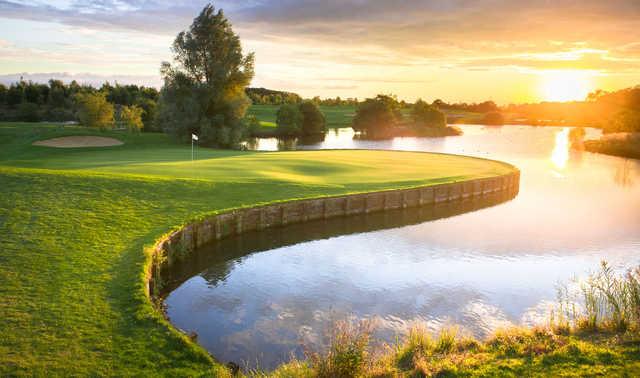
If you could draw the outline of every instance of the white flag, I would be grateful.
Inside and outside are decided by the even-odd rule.
[[[192,140],[198,141],[198,136],[194,134],[192,134]]]

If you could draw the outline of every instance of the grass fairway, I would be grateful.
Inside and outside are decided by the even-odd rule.
[[[163,134],[132,135],[107,132],[103,133],[74,128],[62,130],[53,125],[0,124],[0,335],[0,375],[113,375],[117,376],[198,375],[219,369],[204,350],[175,332],[149,304],[143,290],[144,248],[169,229],[192,218],[221,209],[272,201],[410,186],[502,174],[513,168],[501,163],[447,155],[369,151],[319,151],[263,153],[200,149],[197,163],[190,162],[190,147],[172,144]],[[88,135],[92,134],[118,138],[126,143],[121,146],[95,148],[61,149],[31,145],[33,141],[68,135]]]

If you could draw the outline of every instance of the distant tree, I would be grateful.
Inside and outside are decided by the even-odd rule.
[[[24,102],[19,105],[18,110],[18,117],[20,121],[29,122],[36,122],[40,121],[39,108],[37,104],[30,102]]]
[[[5,105],[7,101],[8,88],[3,84],[0,83],[0,105]]]
[[[277,117],[276,122],[277,126],[277,130],[280,135],[286,135],[291,136],[300,134],[302,129],[303,118],[303,114],[300,110],[298,106],[294,104],[284,104],[280,106],[277,112]]]
[[[49,85],[50,89],[48,95],[47,103],[52,107],[57,108],[63,108],[66,104],[66,97],[67,93],[64,83],[59,80],[49,79]]]
[[[432,106],[433,106],[440,109],[445,108],[447,105],[444,101],[440,99],[437,99],[432,102]]]
[[[142,120],[142,116],[144,112],[143,108],[133,105],[129,106],[122,106],[119,113],[119,120],[121,124],[125,127],[131,132],[138,133],[142,129],[144,125]]]
[[[78,93],[75,97],[78,109],[78,117],[82,125],[89,127],[94,127],[102,129],[112,126],[114,119],[114,106],[106,100],[106,97],[104,93]]]
[[[20,82],[11,84],[7,92],[7,97],[6,102],[9,107],[15,107],[25,101],[24,86],[24,82]]]
[[[156,126],[155,121],[157,110],[157,101],[150,98],[143,98],[136,101],[136,106],[142,108],[143,112],[142,116],[143,128],[146,131],[160,131]]]
[[[611,117],[610,117],[608,122],[605,123],[603,130],[608,133],[611,132],[640,132],[640,110],[623,109],[617,112]]]
[[[413,106],[411,110],[411,116],[416,127],[420,127],[441,128],[446,127],[446,115],[441,111],[435,107],[430,105],[422,100],[420,98]]]
[[[302,134],[307,135],[313,135],[322,134],[326,132],[326,126],[325,117],[314,102],[310,101],[305,101],[299,105],[299,110],[302,115],[302,123],[301,128]]]
[[[483,124],[488,125],[504,125],[504,118],[502,114],[502,113],[496,111],[493,111],[486,113],[483,118]]]
[[[231,25],[221,10],[215,12],[214,7],[208,4],[194,20],[189,29],[178,34],[173,44],[174,60],[176,64],[163,63],[161,71],[164,81],[158,106],[157,122],[162,129],[185,141],[194,133],[200,135],[202,144],[226,147],[236,146],[247,134],[246,123],[242,120],[251,101],[245,94],[245,88],[254,76],[254,54],[243,55],[239,38],[233,31]]]
[[[401,117],[397,101],[394,96],[379,95],[374,98],[370,98],[359,104],[354,118],[352,122],[352,127],[354,131],[363,133],[373,137],[383,137],[388,136],[391,130],[397,123]]]
[[[570,130],[569,135],[569,139],[572,143],[573,144],[578,144],[583,142],[585,135],[586,137],[586,132],[584,128],[582,127],[575,127]]]

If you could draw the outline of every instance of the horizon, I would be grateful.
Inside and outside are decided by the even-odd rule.
[[[222,8],[241,38],[244,52],[256,52],[256,75],[250,86],[299,93],[302,97],[345,98],[368,98],[380,93],[392,93],[407,102],[422,98],[430,102],[438,98],[448,102],[479,102],[491,100],[499,104],[583,100],[589,92],[599,89],[611,91],[640,84],[640,38],[633,27],[640,21],[640,4],[634,1],[584,2],[561,1],[551,5],[539,0],[525,5],[514,2],[483,0],[444,4],[431,1],[407,2],[391,5],[381,1],[320,2],[316,1],[286,2],[253,1],[240,3],[229,1],[212,2],[217,9]],[[160,62],[171,60],[170,46],[177,33],[187,28],[207,1],[177,5],[161,1],[145,4],[135,1],[59,1],[47,2],[33,1],[22,3],[0,1],[0,81],[6,83],[20,78],[41,82],[53,78],[97,85],[106,81],[160,87]]]

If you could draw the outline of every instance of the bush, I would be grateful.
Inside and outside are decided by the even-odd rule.
[[[284,104],[278,109],[276,122],[277,126],[277,130],[280,135],[292,136],[300,134],[302,129],[303,115],[300,110],[298,106],[294,104]]]
[[[413,106],[411,113],[411,116],[416,127],[421,127],[438,128],[442,128],[446,127],[446,116],[443,112],[421,100],[418,100]]]
[[[489,112],[484,115],[483,120],[483,124],[488,125],[504,125],[504,118],[501,112]]]
[[[607,133],[614,132],[640,132],[640,111],[627,109],[625,109],[616,113],[603,127],[603,131]]]
[[[326,124],[324,116],[315,103],[308,101],[299,104],[299,109],[302,115],[302,134],[307,135],[315,135],[322,134],[326,132]]]
[[[363,133],[370,137],[385,137],[390,135],[393,127],[395,127],[401,116],[398,103],[394,96],[379,95],[374,98],[367,99],[358,106],[352,125],[354,131]]]
[[[121,125],[125,127],[131,132],[139,132],[143,127],[142,116],[144,112],[142,108],[134,105],[130,106],[123,106],[119,113],[119,121]]]
[[[114,121],[114,106],[106,100],[105,94],[101,93],[80,93],[76,95],[76,102],[78,106],[78,117],[81,124],[88,127],[94,127],[99,128],[102,130],[112,126]]]
[[[40,121],[39,111],[38,105],[34,103],[29,102],[25,102],[20,104],[18,108],[18,117],[19,121],[30,122],[36,122]]]

